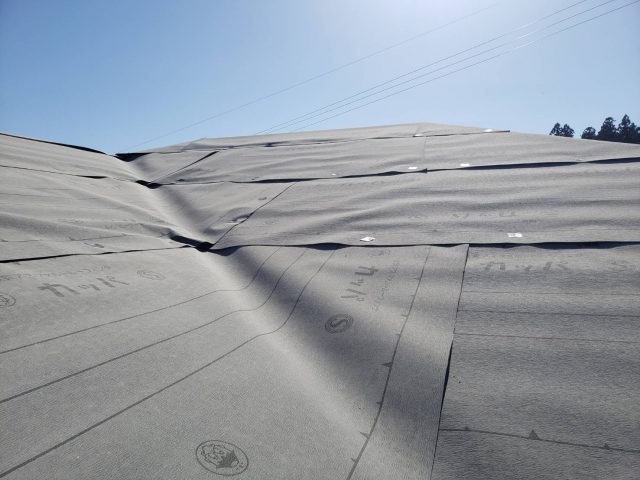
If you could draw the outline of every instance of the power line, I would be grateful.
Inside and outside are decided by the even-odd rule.
[[[455,65],[459,64],[508,45],[523,38],[547,29],[572,18],[618,0],[609,0],[590,8],[517,38],[503,43],[444,66],[413,77],[409,79],[372,93],[368,95],[364,94],[375,90],[430,67],[468,52],[536,24],[587,1],[582,0],[538,19],[458,52],[425,65],[356,93],[337,101],[256,133],[263,134],[284,129],[337,110],[383,92],[411,82]]]
[[[300,131],[311,126],[318,124],[372,104],[385,99],[448,76],[513,52],[537,42],[556,35],[591,21],[640,2],[640,0],[635,0],[626,4],[572,25],[533,40],[527,43],[519,45],[511,49],[474,63],[452,71],[429,80],[413,85],[401,90],[363,104],[312,123],[307,124],[294,131]]]
[[[346,68],[362,62],[376,56],[411,42],[417,39],[440,30],[495,7],[503,2],[500,1],[478,10],[455,19],[449,22],[420,33],[409,38],[343,64],[273,92],[220,112],[198,121],[128,147],[125,149],[131,149],[194,127],[209,121],[237,111],[252,105],[294,89],[311,82]]]

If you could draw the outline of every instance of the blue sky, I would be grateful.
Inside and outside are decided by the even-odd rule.
[[[218,0],[139,0],[117,1],[71,0],[0,0],[0,131],[96,148],[110,153],[144,149],[204,137],[250,135],[496,37],[578,2],[569,0],[525,0],[496,2],[492,0]],[[640,124],[640,2],[605,16],[472,67],[307,128],[311,130],[414,122],[418,121],[498,128],[546,134],[556,121],[569,123],[579,133],[588,126],[598,127],[608,114],[619,120],[625,112]],[[627,0],[591,0],[476,49],[418,73],[426,73],[441,67],[423,82],[631,2]],[[448,23],[487,7],[481,12],[294,89],[175,133],[167,134]],[[593,7],[598,8],[526,37],[520,37]],[[460,60],[504,42],[508,45],[466,61]],[[291,131],[324,118],[320,116],[285,129]]]

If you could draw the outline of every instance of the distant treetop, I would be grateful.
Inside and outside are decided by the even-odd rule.
[[[640,127],[636,126],[630,119],[628,115],[625,114],[617,127],[613,117],[607,117],[597,133],[595,128],[591,127],[587,127],[582,133],[581,138],[584,139],[609,141],[640,144]],[[568,124],[564,124],[561,128],[560,123],[556,123],[548,135],[569,137],[573,137],[575,132]]]
[[[550,135],[569,137],[573,137],[575,132],[574,131],[568,124],[564,124],[561,128],[560,123],[556,123],[553,128],[549,134]]]

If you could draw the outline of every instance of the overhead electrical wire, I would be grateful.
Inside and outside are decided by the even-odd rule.
[[[434,78],[408,87],[401,90],[344,111],[338,113],[309,124],[305,125],[294,131],[300,131],[328,120],[345,114],[407,91],[467,69],[513,52],[520,49],[542,40],[556,35],[591,21],[640,2],[640,0],[635,0],[624,5],[607,11],[544,36],[535,39],[529,42],[517,46],[511,49],[474,63],[452,71]]]
[[[503,2],[499,1],[443,24],[425,31],[406,39],[345,63],[321,73],[305,79],[273,92],[246,102],[215,114],[190,124],[165,133],[125,148],[131,149],[194,127],[212,120],[234,112],[294,89],[344,69],[411,42],[417,39],[445,28],[460,22],[466,19],[479,14],[496,6]]]
[[[537,24],[547,19],[588,1],[589,0],[581,0],[538,19],[515,28],[506,32],[448,56],[444,57],[403,74],[395,77],[366,89],[353,94],[329,104],[306,113],[253,134],[255,135],[270,133],[308,120],[313,114],[329,108],[371,91],[400,79],[421,71],[445,61],[471,51],[517,32],[526,28]],[[508,42],[484,51],[484,53],[496,49],[509,43]],[[610,0],[606,4],[617,0]]]
[[[380,88],[445,61],[471,51],[534,25],[585,2],[587,0],[583,0],[553,12],[532,22],[526,24],[448,56],[439,59],[426,65],[417,68],[339,100],[263,130],[255,133],[256,135],[270,133],[294,126],[361,101],[384,92],[412,82],[416,80],[496,50],[514,43],[524,38],[548,29],[556,25],[618,0],[610,0],[562,19],[539,29],[464,58],[413,77],[385,88]],[[363,94],[374,91],[367,95]]]

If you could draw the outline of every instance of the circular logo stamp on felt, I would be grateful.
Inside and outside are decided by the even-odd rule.
[[[237,475],[245,471],[248,466],[248,458],[242,449],[230,443],[219,440],[212,440],[201,443],[196,450],[196,457],[201,466],[211,472],[219,475],[228,476]]]
[[[337,314],[329,318],[325,323],[325,330],[330,333],[340,333],[345,331],[350,328],[354,320],[353,317],[347,314]]]
[[[13,306],[16,303],[15,298],[10,295],[0,292],[0,308]]]

